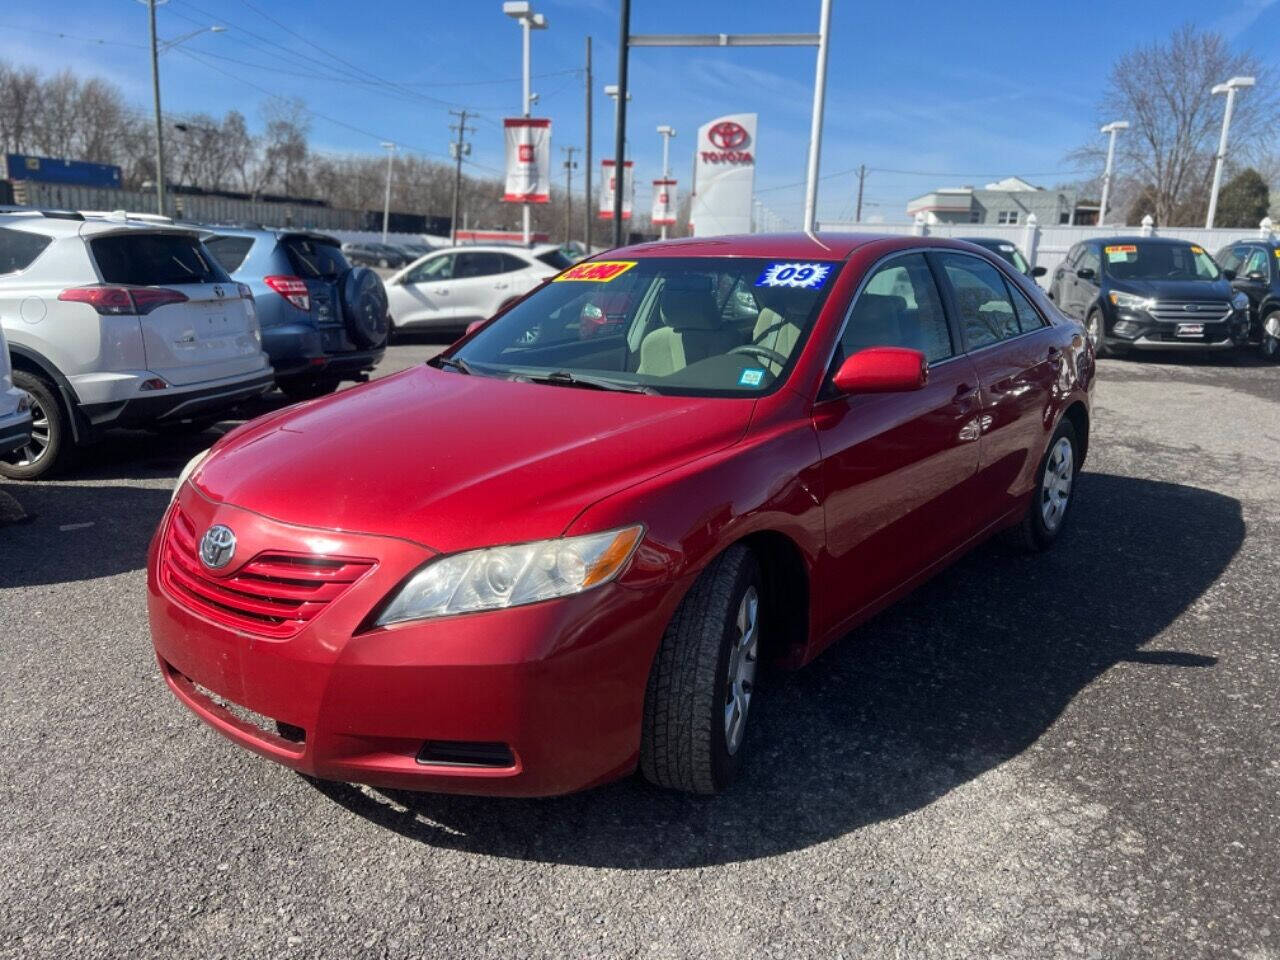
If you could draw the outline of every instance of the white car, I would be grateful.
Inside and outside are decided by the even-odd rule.
[[[409,328],[462,330],[475,321],[488,319],[509,302],[522,296],[575,262],[555,245],[545,245],[529,249],[511,246],[466,246],[437,251],[420,258],[385,281],[390,316],[394,331]]]
[[[0,327],[0,457],[22,450],[33,441],[33,421],[30,409],[30,396],[24,391],[15,387],[12,382],[8,349]]]
[[[201,242],[196,231],[132,219],[122,214],[99,218],[59,212],[19,211],[0,214],[0,323],[8,341],[14,385],[27,393],[36,428],[29,443],[0,458],[0,476],[25,480],[42,478],[66,461],[76,445],[92,442],[110,427],[148,427],[211,419],[272,387],[273,373],[263,349],[251,290],[231,280]]]

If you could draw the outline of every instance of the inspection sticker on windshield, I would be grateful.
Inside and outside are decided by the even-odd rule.
[[[554,278],[552,282],[571,281],[610,282],[636,265],[638,261],[594,261],[574,265]]]
[[[1136,245],[1128,244],[1123,245],[1111,245],[1104,247],[1104,251],[1108,259],[1112,261],[1127,259],[1130,255],[1136,255],[1137,251]]]
[[[755,286],[819,289],[825,282],[832,269],[832,264],[793,262],[770,263],[755,282]]]
[[[742,371],[738,383],[742,386],[758,386],[762,383],[764,375],[764,370],[755,368],[749,368]]]

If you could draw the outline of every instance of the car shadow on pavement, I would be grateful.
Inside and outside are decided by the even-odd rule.
[[[1113,475],[1084,473],[1070,528],[1055,549],[1039,557],[1016,554],[996,544],[981,548],[860,629],[802,671],[775,676],[758,697],[749,736],[749,762],[741,781],[720,797],[706,798],[667,793],[633,778],[567,797],[531,800],[443,796],[318,782],[325,795],[368,820],[426,844],[530,861],[622,868],[687,868],[769,856],[828,841],[865,825],[910,813],[1022,752],[1044,734],[1074,697],[1115,664],[1126,662],[1167,676],[1167,670],[1212,668],[1215,658],[1184,651],[1144,649],[1219,578],[1243,543],[1245,529],[1239,501],[1195,487]]]

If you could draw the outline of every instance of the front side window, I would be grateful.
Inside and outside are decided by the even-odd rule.
[[[1210,281],[1217,280],[1220,275],[1218,267],[1203,248],[1190,244],[1140,242],[1108,244],[1102,248],[1108,275],[1118,280],[1145,280]]]
[[[1095,279],[1100,274],[1101,268],[1101,261],[1097,249],[1087,246],[1083,248],[1082,254],[1078,263],[1078,269],[1088,269],[1093,271]]]
[[[759,395],[778,382],[799,355],[841,266],[835,261],[791,262],[741,258],[688,257],[586,262],[569,269],[483,328],[452,355],[477,374],[577,386],[689,395]]]
[[[998,270],[990,264],[976,257],[947,253],[939,256],[953,291],[959,319],[969,349],[975,349],[995,343],[1020,332],[1016,315],[1005,283]]]
[[[1267,279],[1269,275],[1269,258],[1265,249],[1260,247],[1253,247],[1250,251],[1242,267],[1237,269],[1237,275],[1259,279]]]
[[[20,230],[8,228],[0,228],[0,275],[18,272],[27,268],[51,242],[51,238]]]
[[[412,283],[425,283],[451,279],[453,275],[453,267],[456,255],[452,254],[443,254],[423,261],[411,270],[405,278],[405,282]]]
[[[865,348],[877,346],[897,346],[920,350],[932,364],[954,355],[951,339],[938,291],[925,257],[921,254],[910,254],[892,260],[878,268],[868,281],[852,307],[842,336],[836,361],[837,365],[850,355]]]
[[[480,251],[459,253],[457,259],[454,270],[454,278],[474,278],[492,275],[503,272],[502,255],[497,253]]]
[[[108,283],[145,286],[229,282],[229,278],[224,270],[195,237],[177,233],[153,233],[131,232],[92,239],[90,245],[103,280]]]

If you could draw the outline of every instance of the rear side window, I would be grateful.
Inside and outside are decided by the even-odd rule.
[[[281,241],[294,274],[305,279],[334,279],[349,269],[349,264],[340,247],[334,243],[308,237],[288,237]]]
[[[525,269],[529,266],[528,262],[515,255],[505,253],[500,255],[502,264],[500,272],[511,272]]]
[[[1046,325],[1046,322],[1027,297],[1016,284],[1010,281],[1006,281],[1016,313],[1019,326],[1023,333],[1038,329]]]
[[[492,275],[503,272],[502,261],[502,255],[497,253],[482,251],[478,252],[466,252],[458,254],[453,277],[458,278],[478,277]]]
[[[254,243],[254,239],[250,237],[228,236],[218,236],[205,240],[205,246],[228,274],[233,273],[242,265]]]
[[[1016,315],[1004,281],[999,272],[990,264],[975,257],[943,253],[940,258],[954,292],[959,318],[969,349],[975,349],[995,343],[1020,332]]]
[[[11,228],[0,228],[0,275],[17,272],[27,268],[51,242],[51,238]]]
[[[576,261],[565,254],[561,250],[557,249],[539,255],[536,259],[549,266],[557,270],[563,270],[573,265]]]
[[[138,232],[97,238],[89,242],[103,280],[108,283],[135,285],[173,285],[197,283],[230,282],[227,274],[196,238],[179,234]]]

